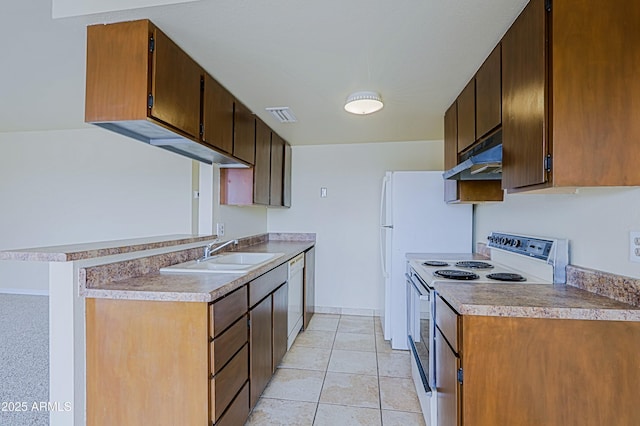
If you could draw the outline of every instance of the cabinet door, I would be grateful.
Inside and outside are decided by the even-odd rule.
[[[250,312],[250,393],[251,407],[255,406],[260,396],[270,379],[272,374],[272,297],[266,297],[263,301],[256,305]]]
[[[457,165],[458,160],[457,153],[458,138],[457,129],[457,103],[455,102],[446,110],[444,118],[444,161],[445,171]],[[444,191],[445,201],[448,202],[454,201],[458,199],[458,182],[454,180],[444,180]]]
[[[273,359],[272,372],[275,373],[275,370],[282,360],[287,350],[288,326],[287,327],[288,313],[288,283],[285,282],[280,288],[273,293],[273,337]]]
[[[202,141],[211,146],[230,154],[233,154],[233,130],[234,108],[234,98],[230,93],[208,74],[204,74],[204,80],[203,103],[203,126]]]
[[[291,173],[292,163],[292,149],[289,143],[288,144],[285,140],[284,155],[283,185],[283,205],[286,207],[291,207],[291,181],[292,177]]]
[[[235,101],[234,124],[233,156],[242,160],[250,164],[254,164],[255,158],[255,118],[249,109],[239,102]]]
[[[254,200],[252,201],[256,204],[268,205],[270,200],[270,193],[271,159],[271,129],[261,120],[256,118],[256,142],[253,190]]]
[[[315,310],[315,246],[305,252],[304,278],[303,303],[303,329],[307,329]]]
[[[461,152],[473,144],[476,140],[475,125],[476,115],[475,102],[475,79],[472,79],[462,91],[457,100],[457,135],[458,139],[457,144],[457,152]]]
[[[278,135],[272,131],[271,152],[271,169],[270,192],[270,205],[275,206],[283,206],[283,179],[284,157],[284,140]]]
[[[547,62],[546,39],[546,13],[544,0],[532,0],[526,7],[502,39],[502,96],[503,162],[502,187],[509,189],[544,183],[548,180],[544,166],[544,159],[548,151],[548,138],[546,124],[546,78]]]
[[[179,130],[195,139],[199,139],[200,115],[200,81],[202,71],[198,64],[194,61],[161,31],[156,28],[153,30],[155,43],[153,58],[151,95],[153,96],[153,105],[150,111],[152,117]]]
[[[499,43],[481,67],[476,74],[476,133],[478,139],[486,135],[501,124],[501,55],[501,47]]]
[[[460,409],[461,405],[460,396],[460,388],[457,379],[457,373],[460,366],[460,360],[449,346],[443,336],[440,330],[436,327],[436,376],[437,398],[437,426],[461,426],[461,422]]]

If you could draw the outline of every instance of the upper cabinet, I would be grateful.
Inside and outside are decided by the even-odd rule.
[[[271,162],[270,185],[270,205],[277,206],[284,206],[284,200],[283,196],[284,192],[284,159],[285,141],[280,136],[273,132],[272,131],[271,148]]]
[[[205,74],[203,80],[203,111],[202,118],[203,122],[202,131],[202,141],[206,144],[214,147],[229,154],[233,154],[233,142],[234,131],[233,127],[234,117],[234,97],[221,85],[209,75]]]
[[[260,119],[256,119],[255,142],[255,164],[253,174],[253,204],[269,205],[270,198],[271,159],[271,141],[272,133],[268,126]]]
[[[473,78],[463,90],[456,101],[457,105],[457,152],[462,152],[472,145],[476,140],[476,93],[475,78]]]
[[[502,40],[503,174],[503,187],[512,192],[582,186],[640,186],[640,150],[636,141],[640,140],[640,107],[636,94],[640,92],[640,80],[634,72],[638,67],[637,52],[640,48],[640,32],[636,29],[640,18],[640,3],[635,0],[604,2],[593,0],[567,1],[531,0]]]
[[[150,116],[173,127],[181,130],[190,136],[197,139],[199,135],[200,123],[200,84],[202,69],[183,51],[172,41],[157,28],[152,27],[151,51],[152,55],[152,73],[151,96],[148,101],[150,106],[149,112]]]
[[[292,149],[289,143],[285,143],[284,149],[283,182],[283,207],[291,207],[291,194],[292,172]]]
[[[501,95],[501,47],[499,43],[498,45],[487,58],[476,74],[475,78],[476,92],[476,136],[480,138],[490,133],[501,125],[502,116]]]
[[[249,169],[226,168],[221,170],[221,203],[229,205],[262,205],[270,207],[291,207],[291,161],[290,157],[291,149],[290,145],[274,132],[259,118],[255,118],[255,166]]]
[[[499,180],[469,180],[465,181],[455,180],[444,180],[444,185],[445,201],[449,203],[477,203],[489,201],[503,201],[503,193]],[[444,121],[444,155],[445,169],[449,169],[455,166],[458,162],[458,148],[459,144],[458,133],[458,103],[454,102],[446,111]]]
[[[104,25],[100,24],[87,27],[87,60],[85,121],[136,139],[203,162],[246,167],[254,163],[254,133],[252,113],[209,75],[177,45],[147,19]]]
[[[234,110],[234,129],[233,152],[234,157],[239,158],[250,164],[254,164],[255,154],[255,119],[253,114],[248,108],[238,101],[236,100]]]

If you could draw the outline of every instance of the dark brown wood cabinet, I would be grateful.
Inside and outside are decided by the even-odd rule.
[[[255,118],[251,111],[236,99],[234,106],[234,117],[233,126],[234,130],[233,149],[233,156],[242,160],[250,164],[254,164],[255,158]]]
[[[502,40],[503,60],[502,68],[503,78],[502,100],[503,112],[503,169],[502,184],[503,188],[510,189],[542,184],[547,181],[547,172],[545,168],[545,159],[549,150],[547,129],[545,124],[547,111],[546,100],[547,41],[546,30],[547,13],[544,0],[532,0],[509,29]]]
[[[474,77],[463,90],[456,101],[457,105],[457,153],[462,152],[472,145],[476,140],[476,102],[475,79]]]
[[[251,309],[249,315],[251,327],[249,340],[251,349],[250,358],[250,407],[254,407],[272,375],[272,301],[271,297],[267,297]]]
[[[503,193],[500,182],[496,180],[483,181],[477,180],[466,181],[452,180],[444,180],[444,185],[445,201],[449,203],[477,203],[491,201],[503,201]],[[447,170],[458,164],[458,135],[457,102],[455,102],[445,111],[444,124],[444,165]]]
[[[200,80],[203,72],[199,65],[194,61],[161,31],[155,27],[151,26],[153,33],[151,98],[150,115],[156,119],[183,131],[192,137],[197,139],[199,135],[200,121]]]
[[[303,329],[307,329],[315,310],[315,247],[312,247],[304,253],[304,270],[303,293]]]
[[[223,419],[242,418],[243,423],[249,411],[249,402],[243,393],[249,382],[249,354],[247,320],[247,290],[245,286],[212,303],[94,299],[86,299],[87,359],[87,425],[135,424],[211,424]]]
[[[476,130],[477,140],[490,133],[501,125],[502,116],[501,81],[501,45],[499,44],[491,53],[477,72],[475,77],[476,85]]]
[[[86,122],[111,122],[147,120],[194,140],[199,139],[200,114],[200,88],[201,68],[161,31],[148,20],[140,20],[106,25],[95,25],[87,27],[87,67],[85,117]]]
[[[269,127],[260,119],[256,119],[256,141],[255,164],[253,171],[253,204],[269,205],[270,197],[271,158],[271,141],[272,133]]]
[[[285,142],[280,136],[275,133],[272,133],[271,146],[271,164],[270,187],[270,205],[275,206],[284,206],[283,192],[284,188],[283,184],[284,180],[284,156]]]
[[[292,174],[292,149],[289,143],[285,143],[284,151],[283,182],[283,207],[291,207],[291,196]]]
[[[269,207],[291,207],[291,146],[260,120],[256,118],[255,137],[255,164],[253,168],[247,169],[226,168],[221,170],[221,203],[231,205],[265,205]]]
[[[288,330],[287,326],[288,314],[288,283],[283,283],[272,295],[273,310],[272,315],[272,343],[273,347],[272,364],[272,373],[275,373],[277,366],[279,365],[287,351],[287,335]]]
[[[287,349],[287,288],[286,284],[289,265],[285,263],[253,280],[248,285],[249,289],[250,343],[251,350],[250,355],[250,393],[251,407],[254,406],[270,379],[276,367],[279,363]],[[284,330],[280,329],[284,323]]]
[[[255,147],[253,115],[176,44],[148,19],[103,25],[92,25],[87,28],[87,55],[85,121],[138,140],[203,162],[246,166],[253,164]]]
[[[640,139],[640,108],[634,96],[640,92],[640,79],[629,70],[638,68],[637,55],[630,53],[640,50],[640,34],[635,23],[640,22],[640,5],[637,1],[601,2],[593,0],[554,1],[532,0],[507,32],[502,42],[503,68],[503,187],[511,192],[585,186],[634,186],[640,184],[640,151],[632,141]]]
[[[460,356],[450,348],[441,330],[436,329],[435,342],[437,365],[436,377],[438,377],[437,400],[438,426],[460,426],[462,422],[459,404],[461,397],[461,386],[457,379],[457,373],[460,367]]]
[[[208,74],[205,74],[203,78],[202,140],[206,144],[221,150],[229,154],[233,154],[233,143],[234,131],[233,127],[234,115],[234,96]]]
[[[614,321],[459,315],[440,296],[436,300],[436,346],[438,426],[478,425],[483,426],[514,424],[529,426],[540,425],[592,425],[609,424],[613,418],[617,425],[636,425],[640,419],[640,408],[636,402],[640,386],[639,362],[636,355],[640,349],[640,323],[631,321]],[[606,372],[593,366],[607,365]]]

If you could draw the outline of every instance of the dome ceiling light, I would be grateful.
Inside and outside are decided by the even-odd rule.
[[[360,92],[355,92],[348,96],[344,107],[346,111],[354,114],[363,115],[371,114],[378,111],[383,108],[383,104],[382,99],[379,93],[371,91],[358,91]]]

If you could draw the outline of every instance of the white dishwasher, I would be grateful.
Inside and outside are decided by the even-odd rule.
[[[287,319],[288,331],[287,350],[290,348],[302,327],[303,321],[303,286],[304,264],[304,253],[301,254],[290,260],[288,264],[288,315]]]

